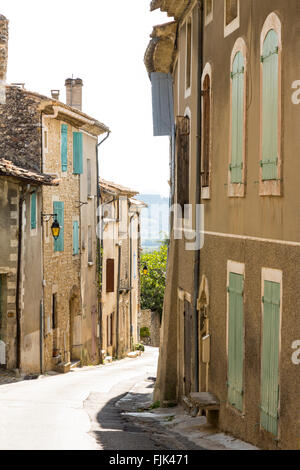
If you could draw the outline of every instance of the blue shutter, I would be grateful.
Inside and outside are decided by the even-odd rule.
[[[73,224],[73,255],[75,255],[79,254],[79,223],[76,221],[74,221]]]
[[[62,125],[61,126],[61,166],[62,172],[66,172],[67,171],[68,159],[68,126],[64,124]]]
[[[36,193],[32,193],[31,196],[31,229],[36,229],[37,225],[36,217],[37,209],[37,197]]]
[[[82,174],[83,172],[83,142],[82,133],[78,132],[74,132],[73,135],[73,173],[76,174]]]
[[[228,399],[229,403],[240,411],[243,409],[243,371],[244,349],[244,313],[243,304],[244,280],[243,276],[234,273],[230,273],[228,290],[229,294],[229,308],[228,341]]]
[[[57,219],[59,223],[60,227],[60,235],[58,239],[54,241],[54,251],[57,252],[63,252],[64,250],[64,204],[63,202],[55,201],[53,204],[53,208],[54,214],[57,214]]]
[[[156,73],[151,73],[152,93],[153,122],[154,132],[154,136],[171,136],[174,124],[174,114],[173,91],[173,79],[170,74]]]

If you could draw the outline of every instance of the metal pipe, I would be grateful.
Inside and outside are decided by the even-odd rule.
[[[133,318],[132,311],[132,256],[133,252],[132,245],[132,221],[135,216],[136,215],[132,215],[130,218],[130,281],[129,281],[131,289],[130,290],[130,348],[132,351],[133,345],[133,329],[132,316]]]
[[[120,293],[120,285],[121,265],[121,252],[122,248],[119,244],[118,251],[118,275],[117,294],[117,302],[116,321],[116,356],[118,359],[119,355],[119,313]]]

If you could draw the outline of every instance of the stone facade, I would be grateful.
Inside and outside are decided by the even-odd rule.
[[[155,347],[160,347],[160,315],[156,312],[151,312],[151,310],[142,310],[138,315],[138,326],[139,330],[144,327],[148,327],[150,334],[150,338],[141,338],[140,336],[140,341],[144,344]]]

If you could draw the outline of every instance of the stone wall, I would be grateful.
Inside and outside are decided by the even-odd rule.
[[[138,315],[138,323],[139,329],[145,327],[149,328],[150,332],[150,338],[140,338],[141,342],[150,346],[156,347],[160,347],[160,315],[156,312],[151,312],[151,310],[142,310]]]

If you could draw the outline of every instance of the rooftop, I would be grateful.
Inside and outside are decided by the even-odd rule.
[[[52,186],[56,186],[59,184],[59,180],[49,175],[47,175],[37,172],[31,170],[27,170],[18,166],[17,166],[10,161],[0,158],[0,175],[4,176],[13,177],[18,179],[22,181],[34,184]]]

